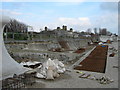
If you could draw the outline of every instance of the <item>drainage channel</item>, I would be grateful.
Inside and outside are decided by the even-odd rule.
[[[89,57],[86,57],[83,61],[79,63],[80,64],[73,69],[79,70],[82,70],[96,72],[105,73],[106,66],[107,58],[108,45],[100,45],[96,46],[96,48],[87,56]]]

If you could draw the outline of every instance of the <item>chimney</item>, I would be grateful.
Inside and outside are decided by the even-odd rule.
[[[64,30],[67,30],[67,26],[64,26],[64,24],[62,29]]]
[[[67,30],[67,26],[66,25],[64,30]]]
[[[57,27],[57,30],[60,30],[60,27]]]
[[[73,30],[74,29],[70,28],[70,32],[73,32]]]
[[[64,24],[62,27],[63,31],[65,28]]]
[[[49,30],[47,29],[49,28],[45,27],[45,31]]]

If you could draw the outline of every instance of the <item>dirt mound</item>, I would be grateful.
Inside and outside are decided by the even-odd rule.
[[[80,48],[73,53],[81,53],[85,52],[85,48]]]
[[[67,41],[59,41],[59,43],[63,49],[64,48],[65,50],[69,50],[70,49],[67,43]]]
[[[60,52],[65,51],[61,48],[52,48],[50,49],[49,50],[49,51],[56,52]]]

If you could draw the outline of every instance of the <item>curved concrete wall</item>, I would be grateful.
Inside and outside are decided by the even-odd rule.
[[[2,59],[0,59],[0,66],[2,66],[1,70],[0,68],[0,73],[1,77],[0,75],[0,80],[13,76],[15,74],[19,75],[20,74],[24,73],[27,69],[23,67],[12,58],[8,53],[5,47],[3,39],[3,26],[10,20],[6,20],[6,21],[2,19],[0,23],[1,24],[4,22],[4,24],[3,25],[0,25],[0,37],[1,47],[2,51],[1,49],[2,52],[1,53],[2,57],[1,55]]]

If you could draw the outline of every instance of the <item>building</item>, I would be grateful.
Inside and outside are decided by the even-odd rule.
[[[107,29],[105,28],[101,29],[99,29],[99,34],[102,35],[107,35]]]

